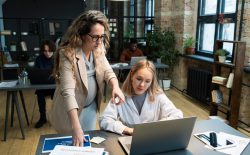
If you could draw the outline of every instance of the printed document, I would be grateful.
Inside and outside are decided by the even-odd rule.
[[[83,147],[69,146],[57,145],[56,146],[52,152],[51,151],[50,155],[81,155],[79,154],[86,155],[103,155],[104,151],[104,148],[99,148]]]
[[[240,155],[247,146],[249,144],[250,140],[249,138],[242,138],[244,137],[237,136],[230,134],[222,132],[220,132],[220,134],[224,135],[224,136],[234,140],[236,142],[236,146],[234,147],[224,149],[218,150],[220,152],[233,155]]]
[[[50,152],[54,149],[56,145],[71,146],[72,146],[72,136],[64,136],[62,137],[57,137],[49,138],[45,138],[43,145],[42,153],[46,153]],[[84,147],[91,147],[90,136],[88,135],[84,135],[84,137],[87,141],[88,142],[84,142]]]

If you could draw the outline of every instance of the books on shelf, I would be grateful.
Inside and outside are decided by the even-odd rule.
[[[22,51],[27,51],[27,46],[25,41],[22,41],[20,42]]]
[[[222,90],[212,90],[211,94],[212,98],[212,102],[217,103],[222,103],[223,101],[223,95],[221,91]]]
[[[230,73],[227,81],[226,87],[228,88],[232,88],[233,83],[234,73]]]
[[[11,30],[1,30],[0,33],[2,35],[11,35]]]
[[[217,83],[218,84],[225,85],[227,82],[227,78],[219,76],[213,76],[212,79],[212,83]]]

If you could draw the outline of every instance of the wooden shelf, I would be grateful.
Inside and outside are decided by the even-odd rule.
[[[216,61],[214,61],[214,63],[225,67],[234,68],[235,66],[235,64],[231,63],[226,63],[228,62],[223,63]]]
[[[227,84],[215,83],[217,82],[212,82],[213,84],[218,85],[224,87],[228,89],[232,89],[231,88],[227,88],[226,85]]]
[[[225,93],[229,93],[228,98],[228,103],[222,103],[220,104],[212,102],[210,105],[211,107],[210,111],[210,115],[214,116],[217,115],[218,109],[218,107],[221,107],[227,110],[227,114],[229,123],[229,125],[235,128],[237,128],[238,124],[239,113],[241,96],[242,84],[242,76],[243,72],[242,72],[244,65],[245,54],[246,46],[246,42],[237,41],[217,40],[215,46],[215,50],[219,49],[223,49],[223,43],[232,43],[234,48],[233,58],[232,59],[232,63],[221,63],[217,61],[214,61],[213,66],[213,76],[220,76],[222,75],[222,68],[229,68],[230,70],[228,74],[228,77],[231,71],[234,75],[232,88],[228,88],[221,84],[213,83],[212,82],[214,89],[220,89],[220,86],[222,86],[229,90],[229,92],[223,92]],[[223,76],[226,72],[224,69],[223,72],[224,71]]]
[[[230,106],[224,103],[218,103],[212,102],[210,103],[216,106],[221,107],[228,111],[230,111]]]

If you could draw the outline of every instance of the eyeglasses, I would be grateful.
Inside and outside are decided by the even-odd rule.
[[[95,35],[93,36],[89,34],[86,34],[91,37],[93,42],[97,42],[100,38],[101,41],[104,41],[105,37],[105,35],[100,35],[102,36]]]

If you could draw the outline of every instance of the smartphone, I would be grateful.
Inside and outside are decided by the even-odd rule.
[[[236,142],[231,139],[217,132],[211,131],[207,131],[209,132],[206,132],[194,134],[194,136],[206,144],[210,147],[215,150],[219,150],[220,149],[232,147],[236,146]],[[211,145],[211,140],[210,133],[214,133],[216,134],[216,138],[217,144],[215,145]]]

